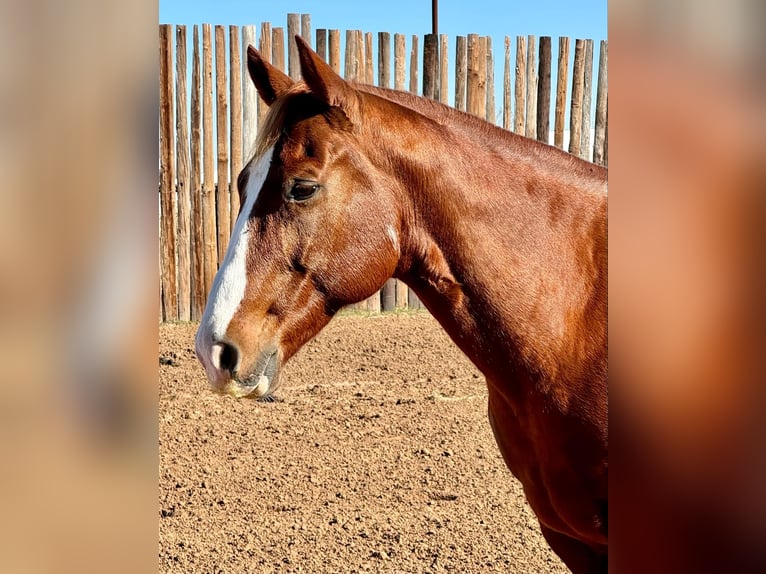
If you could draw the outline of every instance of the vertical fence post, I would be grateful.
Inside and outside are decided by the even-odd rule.
[[[457,36],[456,41],[455,74],[455,94],[454,107],[461,111],[466,111],[466,96],[467,54],[467,38],[464,36]]]
[[[445,33],[440,35],[439,60],[440,60],[439,67],[440,74],[439,79],[439,99],[441,103],[448,105],[449,101],[448,80],[448,37]]]
[[[340,52],[340,31],[337,29],[331,29],[329,32],[329,36],[328,40],[329,44],[329,64],[334,71],[339,75],[341,71],[340,61],[341,63]]]
[[[535,68],[536,60],[535,39],[535,35],[529,35],[527,43],[527,57],[526,62],[527,66],[526,73],[526,113],[525,136],[534,139],[537,137],[537,74]]]
[[[269,29],[264,33],[264,24],[262,24],[260,42],[256,44],[255,26],[251,25],[242,26],[242,68],[240,73],[242,77],[242,146],[243,156],[249,155],[255,140],[261,107],[265,116],[265,106],[259,102],[256,90],[247,70],[247,48],[251,45],[257,47],[262,57],[271,60],[271,34],[270,25],[266,23]],[[268,52],[263,48],[268,47]]]
[[[297,44],[295,41],[295,36],[300,34],[301,29],[300,14],[296,13],[289,13],[287,16],[287,39],[286,39],[288,50],[288,75],[294,80],[300,80],[300,75],[299,60]]]
[[[482,119],[486,119],[487,97],[487,37],[480,35],[477,41],[478,55],[478,84],[477,99],[478,111],[477,115]]]
[[[310,46],[312,45],[311,32],[311,18],[310,14],[301,14],[301,30],[300,34],[303,40],[305,40]],[[290,39],[294,41],[294,37]],[[297,44],[296,47],[297,50]]]
[[[572,80],[572,95],[570,115],[570,131],[569,152],[580,157],[580,149],[582,133],[582,110],[584,79],[584,52],[585,48],[583,40],[577,39],[575,43],[575,49]]]
[[[281,27],[274,27],[272,30],[272,65],[284,72],[286,71],[285,62],[285,48],[284,29]]]
[[[355,30],[356,38],[355,42],[356,50],[354,58],[356,73],[356,80],[361,83],[366,82],[365,49],[364,36],[361,30]]]
[[[478,34],[468,34],[467,39],[467,66],[466,75],[467,79],[466,94],[466,111],[471,114],[476,115],[480,115],[479,96],[479,61]]]
[[[176,26],[176,146],[178,221],[177,244],[178,270],[178,298],[179,312],[178,319],[182,321],[189,321],[191,308],[190,222],[189,151],[187,102],[187,57],[186,26]]]
[[[412,42],[410,60],[410,76],[409,91],[414,94],[418,95],[418,43],[419,37],[416,35],[412,35]]]
[[[510,52],[511,54],[510,46],[511,42],[509,37],[505,35],[504,43],[505,47],[504,66],[503,93],[503,128],[510,131],[513,127],[511,105],[511,83]]]
[[[438,37],[433,34],[426,34],[424,37],[423,50],[423,96],[432,99],[437,99],[438,61]]]
[[[230,234],[230,193],[228,183],[228,162],[227,129],[228,104],[226,80],[226,64],[225,31],[223,25],[215,25],[216,92],[217,100],[217,191],[216,195],[217,209],[218,257],[218,265],[222,264]]]
[[[607,74],[608,52],[608,45],[607,41],[601,41],[600,46],[596,106],[595,129],[593,156],[594,163],[605,166],[605,150],[607,107]]]
[[[494,58],[492,50],[492,38],[488,36],[486,39],[486,84],[487,88],[486,107],[486,120],[496,125],[495,106],[495,93],[494,70]]]
[[[177,269],[176,265],[175,184],[173,128],[173,106],[172,27],[168,25],[160,25],[160,32],[160,192],[161,225],[160,232],[161,254],[161,279],[163,311],[163,320],[174,321],[178,319]]]
[[[317,28],[316,31],[316,50],[318,55],[326,62],[328,62],[327,47],[327,29],[321,29]]]
[[[404,91],[405,89],[406,67],[406,40],[403,34],[394,33],[394,89]]]
[[[239,191],[236,183],[242,167],[242,86],[241,72],[242,68],[240,58],[238,26],[229,25],[230,69],[230,152],[231,156],[230,163],[230,231],[232,231],[239,212]]]
[[[390,33],[386,32],[379,32],[378,37],[378,86],[386,88],[390,88],[390,64],[391,58]]]
[[[249,153],[253,152],[258,129],[262,125],[268,111],[268,106],[257,93],[257,91],[248,71],[247,84],[247,89],[245,93],[245,107],[246,113],[251,109],[249,104],[250,98],[254,98],[257,103],[257,127],[247,121],[245,123],[245,135],[247,146]],[[273,33],[270,22],[262,22],[260,30],[260,36],[258,42],[258,49],[262,57],[269,62],[273,61],[272,51],[273,41]]]
[[[526,89],[525,85],[526,75],[526,38],[522,36],[517,36],[516,41],[515,91],[515,104],[514,127],[514,132],[523,135],[525,132],[525,114],[526,108],[525,101]]]
[[[559,37],[558,65],[557,82],[557,89],[555,111],[554,142],[554,146],[564,149],[564,132],[567,90],[568,72],[568,65],[570,42],[569,37]]]
[[[365,59],[366,79],[366,83],[373,85],[375,84],[374,63],[373,36],[371,32],[367,32],[365,35]]]
[[[217,268],[216,202],[215,193],[215,153],[213,143],[213,110],[212,57],[211,24],[203,24],[203,83],[202,87],[203,101],[203,135],[204,179],[202,201],[203,233],[204,251],[204,267],[205,297],[209,294]]]
[[[551,74],[551,37],[547,36],[542,36],[539,41],[539,57],[538,80],[537,105],[537,140],[547,143],[550,143],[550,134]]]
[[[591,161],[591,116],[592,94],[593,43],[589,38],[585,43],[584,69],[583,80],[582,128],[580,151],[581,158]]]
[[[344,76],[346,80],[356,80],[356,72],[354,64],[354,60],[356,51],[356,33],[352,30],[346,30],[345,52],[344,65]]]
[[[191,263],[191,320],[195,321],[201,318],[205,304],[204,259],[201,160],[201,115],[200,92],[200,65],[199,32],[198,26],[194,24],[193,33],[193,42],[191,100],[190,182],[191,202],[191,250],[192,254]]]

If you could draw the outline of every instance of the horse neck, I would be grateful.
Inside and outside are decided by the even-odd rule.
[[[561,357],[576,355],[584,349],[574,349],[580,331],[601,329],[603,333],[589,332],[584,340],[593,342],[594,351],[605,338],[606,296],[606,226],[605,171],[553,148],[516,136],[460,114],[439,110],[439,122],[408,109],[396,110],[383,103],[382,116],[390,120],[375,128],[376,165],[396,182],[401,208],[401,258],[395,275],[409,284],[462,350],[485,372],[508,368],[508,362],[554,377],[560,369]]]

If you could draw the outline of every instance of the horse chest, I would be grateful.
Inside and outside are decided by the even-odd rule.
[[[525,401],[512,403],[489,384],[489,420],[500,451],[508,467],[524,486],[526,496],[541,524],[579,539],[587,539],[595,543],[606,543],[606,532],[601,523],[606,521],[604,502],[606,498],[606,448],[590,432],[586,432],[555,412],[547,411],[541,398],[530,396]]]

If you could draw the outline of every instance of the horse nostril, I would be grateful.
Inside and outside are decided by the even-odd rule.
[[[222,371],[228,371],[231,375],[236,371],[238,364],[238,351],[233,345],[223,342],[214,344],[213,355],[213,361],[216,368]]]

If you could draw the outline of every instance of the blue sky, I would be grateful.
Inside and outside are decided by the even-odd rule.
[[[159,18],[161,23],[176,24],[259,24],[264,20],[276,25],[286,26],[286,15],[291,12],[312,14],[312,28],[361,29],[372,32],[384,31],[408,34],[421,34],[431,32],[431,0],[381,0],[369,2],[362,0],[295,0],[288,1],[235,0],[159,0]],[[493,43],[501,45],[504,36],[529,35],[567,36],[600,40],[607,38],[607,0],[574,1],[570,0],[439,0],[439,31],[453,36],[474,33],[493,36]]]
[[[519,35],[553,36],[553,62],[552,93],[555,94],[556,80],[557,36],[594,39],[594,57],[592,111],[595,107],[595,81],[597,76],[599,41],[607,39],[607,0],[572,1],[568,0],[439,0],[439,33],[449,34],[450,104],[454,103],[454,62],[455,36],[473,33],[492,37],[495,65],[494,73],[497,123],[501,123],[504,37],[511,36],[511,58],[512,74],[515,61],[515,37]],[[274,26],[286,27],[288,13],[311,14],[312,42],[317,28],[341,29],[341,50],[345,49],[345,29],[360,29],[366,32],[385,32],[406,34],[406,54],[410,52],[410,36],[416,34],[420,36],[431,31],[431,0],[381,0],[370,2],[362,0],[270,0],[159,0],[159,22],[165,24],[184,24],[188,26],[203,23],[231,25],[254,24],[259,35],[261,22],[269,22]],[[574,55],[574,41],[570,46],[569,85]],[[422,42],[421,38],[419,80],[422,84]],[[377,50],[377,34],[373,34],[374,49]],[[567,105],[567,127],[569,109]]]

